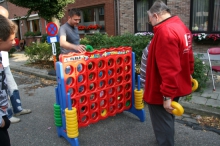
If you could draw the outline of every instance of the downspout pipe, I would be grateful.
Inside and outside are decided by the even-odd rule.
[[[120,0],[115,0],[114,2],[115,16],[115,33],[116,35],[120,35],[121,34],[120,31]]]

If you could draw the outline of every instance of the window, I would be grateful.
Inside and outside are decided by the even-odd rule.
[[[92,24],[96,24],[101,25],[101,31],[103,31],[105,26],[104,16],[105,12],[104,10],[104,6],[95,6],[97,7],[93,7],[83,8],[81,10],[81,20],[80,25],[88,26]]]
[[[28,31],[35,32],[39,32],[40,31],[39,20],[40,19],[34,19],[36,20],[27,21],[27,23]]]
[[[148,11],[149,6],[148,2],[145,0],[137,0],[137,12],[136,10],[137,16],[136,15],[137,21],[136,20],[137,25],[137,30],[138,32],[143,31],[144,31],[148,30],[148,26],[149,26],[147,22],[148,20],[147,9]]]
[[[135,32],[141,32],[152,31],[152,26],[147,23],[148,21],[148,16],[147,12],[150,8],[155,0],[136,0],[134,1],[135,11]],[[163,1],[166,3],[166,0]]]
[[[41,32],[40,18],[39,18],[38,14],[32,14],[32,16],[31,14],[27,20],[27,30],[31,32],[36,32],[34,33],[38,32],[37,33],[40,32]]]
[[[220,14],[219,16],[220,10],[220,0],[192,0],[191,21],[191,29],[193,32],[197,32],[214,33],[219,33],[220,31]]]

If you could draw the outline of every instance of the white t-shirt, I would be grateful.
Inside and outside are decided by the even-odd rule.
[[[2,57],[2,63],[3,67],[5,67],[9,66],[9,56],[7,51],[1,51]]]

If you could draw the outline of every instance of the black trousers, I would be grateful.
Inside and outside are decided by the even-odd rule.
[[[2,118],[3,118],[5,122],[5,126],[2,128],[0,128],[0,145],[3,146],[10,146],[10,140],[9,135],[7,130],[9,127],[11,122],[10,121],[7,116],[3,116]]]
[[[156,105],[148,104],[149,111],[153,128],[156,139],[159,146],[174,146],[174,135],[175,131],[174,127],[175,117],[174,115],[169,113],[164,109],[163,105]],[[179,98],[175,98],[175,102],[176,100],[178,103]]]

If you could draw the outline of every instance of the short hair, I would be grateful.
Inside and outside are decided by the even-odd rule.
[[[80,16],[81,14],[80,15],[80,10],[76,8],[73,8],[68,10],[68,14],[71,18],[72,17],[75,15]]]
[[[148,15],[150,12],[150,14],[154,14],[154,13],[158,14],[162,14],[162,13],[166,12],[171,14],[170,8],[161,0],[156,0],[148,11]]]
[[[0,14],[0,25],[1,23],[0,32],[1,32],[0,35],[0,39],[3,39],[1,40],[6,41],[10,36],[11,35],[16,33],[18,28],[16,24],[12,21],[6,18]]]

